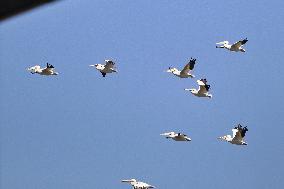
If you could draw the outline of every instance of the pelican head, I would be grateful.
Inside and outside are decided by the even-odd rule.
[[[169,67],[167,71],[165,72],[171,73],[177,70],[176,68]]]
[[[175,133],[173,132],[168,132],[160,134],[162,136],[169,136]]]
[[[185,91],[189,91],[193,94],[197,94],[199,92],[195,89],[184,89]]]
[[[231,136],[230,135],[226,135],[224,136],[218,137],[218,139],[228,141],[228,142],[232,140]]]
[[[33,66],[26,69],[32,73],[32,74],[40,72],[40,66],[39,65],[35,65],[37,66]]]
[[[95,67],[97,70],[99,66],[99,64],[95,64],[93,65],[88,65],[91,67]]]

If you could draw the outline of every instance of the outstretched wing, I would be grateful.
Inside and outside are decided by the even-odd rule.
[[[54,66],[48,63],[47,64],[47,68],[54,68]]]
[[[54,66],[48,63],[47,62],[47,67],[42,70],[43,75],[44,74],[48,74],[46,75],[50,74],[53,74],[54,72]]]
[[[191,58],[189,62],[190,63],[187,63],[181,72],[181,74],[185,74],[190,73],[188,72],[194,69],[194,64],[195,66],[196,59]]]
[[[232,48],[237,48],[237,49],[241,47],[243,45],[248,41],[247,38],[244,39],[237,42],[232,45]]]
[[[105,60],[106,65],[105,63],[105,69],[113,69],[115,64],[112,60]]]
[[[243,138],[241,134],[241,129],[238,129],[234,128],[233,130],[232,128],[233,136],[233,140],[238,141],[242,141]]]
[[[178,133],[177,136],[182,137],[186,137],[187,135],[182,133]]]
[[[198,93],[204,94],[208,92],[205,87],[206,86],[199,86]]]
[[[199,86],[198,93],[203,93],[203,94],[208,92],[210,88],[210,85],[207,84],[207,80],[205,78],[203,79],[197,80],[197,82]]]

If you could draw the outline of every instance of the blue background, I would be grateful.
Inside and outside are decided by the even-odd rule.
[[[284,2],[280,0],[271,1],[229,1],[225,0],[215,1],[126,1],[107,1],[60,1],[4,21],[0,25],[1,44],[0,48],[1,120],[1,189],[48,189],[53,188],[74,189],[114,188],[118,189],[131,188],[127,184],[120,183],[120,179],[135,178],[164,189],[175,188],[185,189],[190,188],[279,188],[283,186],[284,115],[283,106],[283,65]],[[219,136],[231,134],[231,129],[238,123],[247,125],[249,130],[246,136],[247,146],[238,146],[216,140]],[[198,58],[194,71],[195,79],[180,79],[164,71],[170,66],[182,68],[191,57]],[[198,98],[183,90],[185,88],[197,88],[196,79],[207,77],[211,87],[212,99]],[[234,42],[247,37],[249,41],[245,46],[246,53],[237,53],[215,48],[215,43],[224,40]],[[52,63],[60,74],[52,78],[28,73],[25,68],[38,64],[45,67],[46,62]],[[116,63],[119,74],[110,74],[104,79],[99,72],[87,65],[101,63],[105,59],[113,59]],[[193,140],[188,143],[177,142],[163,138],[158,134],[169,131],[184,132]]]

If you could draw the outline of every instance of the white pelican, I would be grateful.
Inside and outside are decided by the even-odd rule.
[[[165,133],[159,134],[162,136],[166,136],[167,139],[171,139],[170,138],[176,141],[191,141],[191,140],[187,135],[180,133],[170,132]]]
[[[243,140],[247,131],[248,131],[247,127],[242,127],[241,123],[240,125],[239,123],[238,126],[237,126],[233,129],[232,130],[233,132],[233,136],[229,135],[221,136],[223,137],[218,137],[218,139],[224,140],[233,144],[240,145],[247,145],[247,143]]]
[[[233,45],[230,45],[228,41],[226,41],[220,42],[215,44],[220,45],[222,46],[216,46],[216,48],[224,48],[229,50],[232,51],[239,52],[237,51],[245,52],[245,49],[243,47],[244,44],[248,41],[247,38],[244,39],[234,43]]]
[[[155,188],[155,187],[146,183],[138,181],[135,179],[129,179],[127,180],[122,180],[122,182],[126,182],[131,184],[133,187],[133,189],[144,189]]]
[[[107,73],[117,72],[117,71],[114,66],[116,64],[111,60],[105,60],[105,65],[101,64],[90,65],[88,66],[94,67],[99,71],[100,71],[103,77],[105,77]]]
[[[181,78],[187,78],[189,77],[194,78],[195,76],[191,74],[191,72],[194,68],[195,62],[196,64],[196,59],[191,58],[189,62],[187,63],[183,69],[183,70],[180,71],[176,68],[169,67],[169,70],[168,68],[167,72],[172,73],[177,76]]]
[[[33,74],[38,73],[36,74],[45,75],[58,75],[58,72],[55,72],[54,66],[48,63],[47,62],[47,67],[45,68],[40,68],[40,66],[38,65],[31,67],[26,70],[30,71]]]
[[[183,90],[189,91],[194,95],[198,97],[205,97],[212,98],[212,94],[209,94],[208,92],[210,88],[210,85],[207,84],[207,80],[205,78],[203,79],[197,80],[198,86],[199,84],[199,88],[198,90],[196,89],[185,89]]]

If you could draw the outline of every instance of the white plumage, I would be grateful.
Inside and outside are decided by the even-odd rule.
[[[242,127],[241,123],[240,125],[239,123],[233,130],[232,128],[233,136],[229,135],[221,136],[223,137],[218,137],[218,139],[224,140],[233,144],[240,145],[247,145],[247,144],[244,140],[245,135],[248,130],[247,127]]]
[[[210,88],[210,85],[207,84],[207,80],[205,78],[203,79],[197,80],[198,86],[199,84],[199,88],[198,90],[196,89],[185,89],[183,90],[189,91],[194,95],[198,97],[205,97],[212,98],[212,94],[209,94],[208,92]]]
[[[196,64],[196,59],[191,58],[189,62],[187,63],[183,69],[183,70],[180,71],[176,68],[168,67],[170,68],[166,71],[173,74],[178,77],[183,78],[187,78],[189,77],[194,78],[195,76],[191,73],[194,68],[195,62]]]
[[[155,187],[151,185],[144,182],[138,181],[135,179],[129,179],[125,180],[122,180],[122,182],[126,182],[131,184],[133,187],[133,189],[144,189],[155,188]]]
[[[245,52],[245,49],[243,47],[244,44],[248,41],[247,38],[244,39],[234,43],[233,45],[230,45],[228,41],[226,41],[220,42],[215,44],[220,45],[222,46],[216,46],[216,48],[224,48],[228,50],[238,52],[238,51]]]
[[[172,139],[176,141],[191,141],[191,140],[187,135],[180,133],[170,132],[165,133],[159,134],[162,136],[166,136],[167,139]]]
[[[35,74],[37,74],[49,76],[50,75],[58,75],[58,72],[55,72],[55,70],[54,66],[48,63],[47,62],[47,66],[44,68],[42,68],[38,65],[31,67],[26,70],[30,71],[33,74],[37,73]]]
[[[103,77],[105,77],[107,73],[111,73],[116,72],[117,74],[117,70],[115,68],[115,63],[111,60],[105,60],[105,64],[104,65],[102,64],[89,65],[89,66],[94,67],[99,71],[100,71]]]

